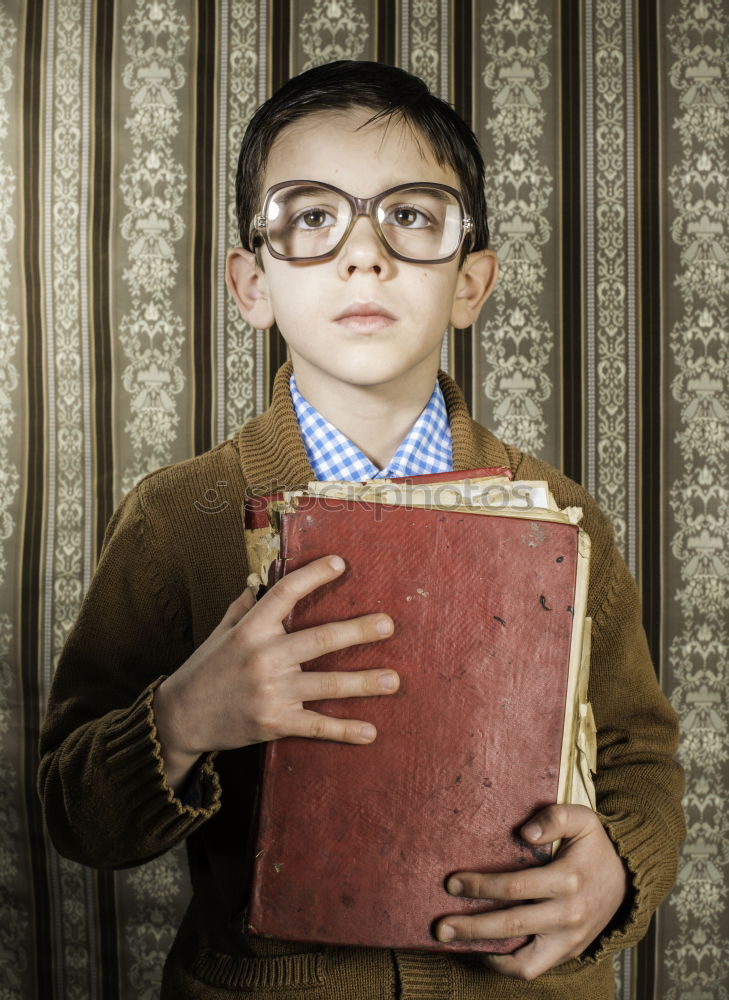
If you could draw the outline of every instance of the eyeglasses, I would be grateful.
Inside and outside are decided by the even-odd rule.
[[[412,183],[399,185],[368,199],[357,198],[331,185],[312,180],[294,180],[273,185],[266,193],[261,213],[255,216],[250,233],[252,247],[259,247],[264,241],[273,258],[290,261],[307,261],[327,258],[336,255],[348,237],[358,216],[369,216],[378,236],[392,256],[400,260],[417,263],[439,263],[454,259],[466,237],[473,240],[473,220],[466,215],[460,192],[445,185],[434,183]]]

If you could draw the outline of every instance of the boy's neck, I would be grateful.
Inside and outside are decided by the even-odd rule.
[[[380,469],[385,468],[427,404],[434,389],[437,370],[419,372],[417,379],[409,378],[405,386],[398,380],[384,385],[368,386],[344,384],[338,381],[333,385],[318,377],[311,378],[308,372],[295,366],[296,383],[299,391],[307,402],[349,439]]]

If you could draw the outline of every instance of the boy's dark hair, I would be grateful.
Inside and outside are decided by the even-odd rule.
[[[489,236],[484,185],[484,163],[475,135],[449,104],[432,94],[421,79],[397,67],[368,61],[336,61],[310,69],[291,79],[257,110],[248,125],[241,144],[236,179],[236,209],[242,247],[249,250],[249,228],[254,215],[261,207],[263,178],[270,151],[277,136],[285,127],[316,112],[362,108],[375,112],[366,124],[383,119],[406,122],[416,134],[426,140],[435,159],[442,166],[450,166],[458,176],[466,209],[474,221],[473,244],[464,251],[487,249]]]

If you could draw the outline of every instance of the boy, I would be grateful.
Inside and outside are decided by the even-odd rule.
[[[397,69],[370,63],[336,63],[309,71],[286,85],[254,115],[242,143],[236,197],[243,246],[229,253],[227,283],[245,317],[258,329],[278,323],[293,360],[278,373],[270,409],[210,453],[148,476],[125,500],[111,522],[98,571],[58,668],[42,739],[41,789],[50,832],[62,854],[99,867],[118,867],[143,862],[187,837],[194,896],[165,967],[163,998],[219,998],[526,997],[612,997],[610,952],[636,941],[672,881],[682,829],[680,772],[674,761],[675,718],[657,687],[638,616],[636,589],[614,547],[606,520],[583,490],[552,469],[503,444],[470,420],[456,385],[437,371],[443,329],[474,323],[496,280],[496,257],[488,250],[481,156],[471,131],[417,79]],[[363,701],[362,719],[330,719],[305,707],[320,698],[388,696],[399,684],[380,642],[394,629],[388,614],[367,615],[288,636],[280,624],[299,598],[339,576],[345,566],[335,553],[288,575],[256,603],[247,589],[240,510],[246,494],[300,486],[314,478],[362,478],[506,465],[520,478],[547,479],[560,506],[581,505],[593,548],[588,612],[593,618],[591,697],[599,730],[598,815],[581,807],[549,807],[530,819],[521,834],[535,845],[565,838],[558,859],[543,868],[490,876],[463,872],[449,879],[449,892],[513,904],[485,915],[444,918],[435,930],[440,940],[532,936],[514,955],[483,957],[310,946],[248,937],[243,932],[259,745],[289,735],[366,744],[376,738]],[[353,674],[302,672],[300,664],[330,650],[371,642],[372,669]],[[211,518],[194,501],[220,481],[226,483],[228,508]]]

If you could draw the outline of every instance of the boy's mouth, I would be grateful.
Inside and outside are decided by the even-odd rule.
[[[351,329],[364,331],[380,329],[390,325],[397,320],[395,316],[382,306],[373,302],[359,302],[352,304],[335,317],[335,322]]]

